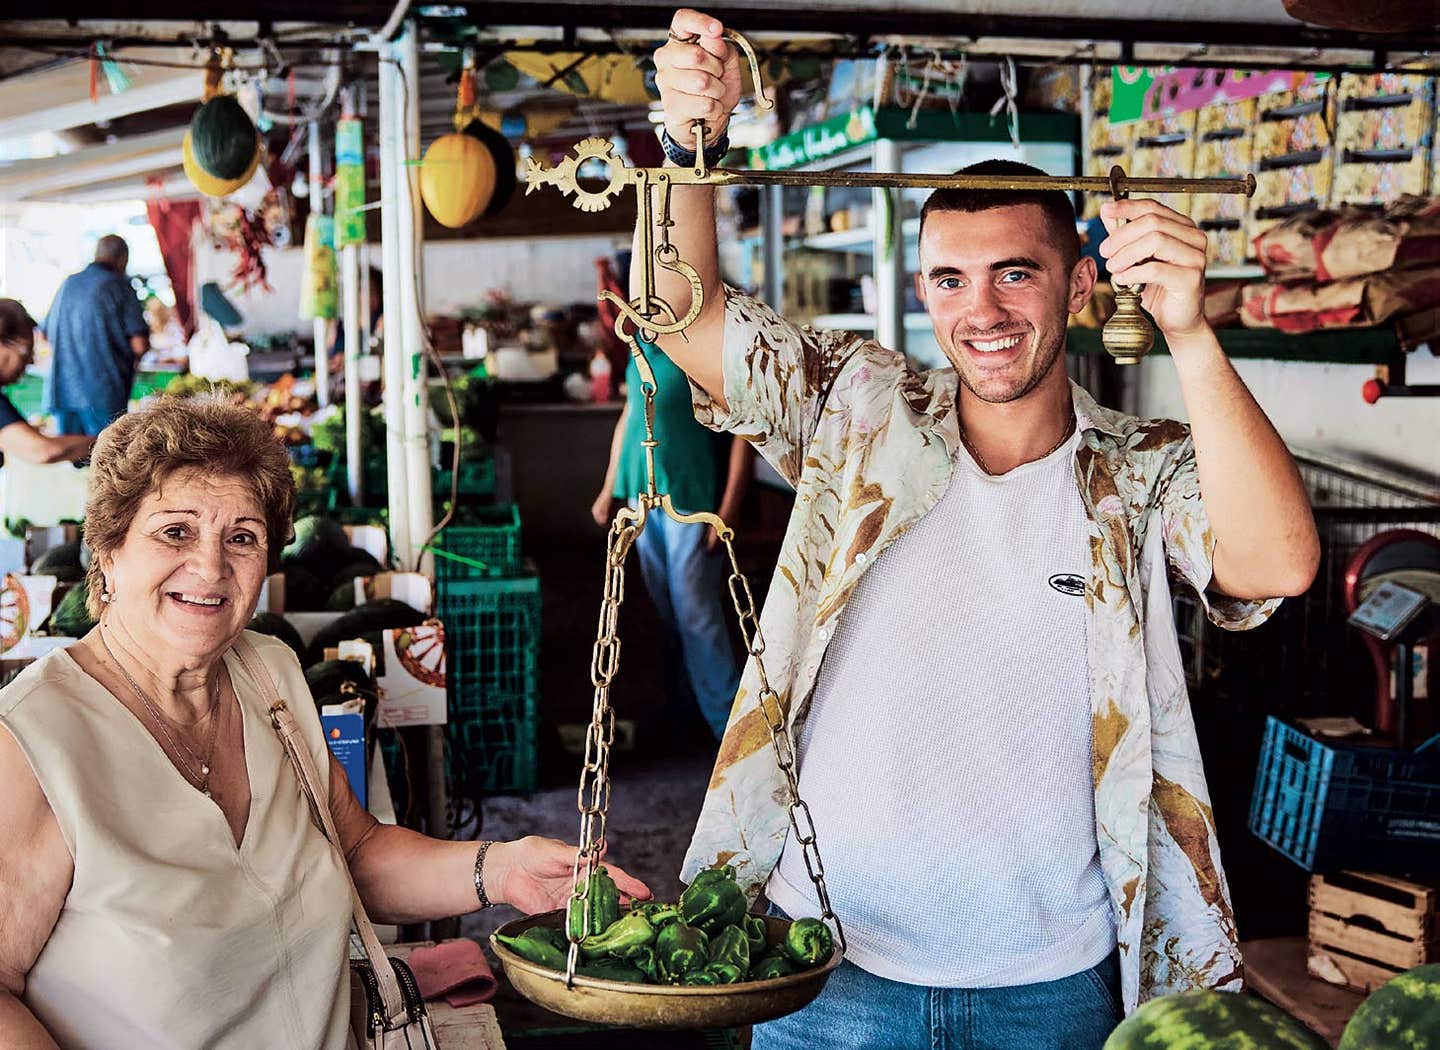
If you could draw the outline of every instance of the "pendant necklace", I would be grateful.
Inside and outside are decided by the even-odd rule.
[[[219,720],[216,715],[220,700],[220,675],[216,675],[212,703],[207,713],[193,725],[208,718],[212,721],[203,758],[172,734],[167,724],[169,720],[120,661],[108,642],[106,629],[102,628],[99,633],[102,644],[111,659],[162,733],[172,752],[178,759],[185,777],[207,797],[211,797],[209,782],[212,761],[217,738]]]

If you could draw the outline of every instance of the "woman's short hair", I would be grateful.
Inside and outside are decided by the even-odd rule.
[[[290,536],[296,492],[288,455],[271,428],[253,409],[212,396],[163,397],[144,409],[118,418],[101,432],[94,447],[85,518],[85,539],[94,554],[88,572],[88,605],[91,616],[98,620],[103,607],[99,599],[104,587],[100,557],[121,547],[142,501],[176,471],[191,469],[216,477],[236,477],[249,485],[265,517],[270,572],[278,569],[280,553]]]

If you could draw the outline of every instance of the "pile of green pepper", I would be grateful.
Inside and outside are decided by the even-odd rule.
[[[834,948],[829,926],[819,919],[803,918],[791,924],[782,943],[767,944],[765,924],[759,916],[748,914],[746,897],[736,882],[734,868],[726,865],[701,871],[676,903],[634,902],[622,917],[616,885],[602,866],[591,878],[587,894],[590,901],[589,923],[583,923],[582,901],[572,897],[566,925],[581,937],[578,974],[623,982],[681,985],[719,985],[776,978],[813,968],[828,960]],[[536,925],[514,937],[498,936],[498,940],[524,959],[561,971],[566,970],[569,942],[564,931]]]

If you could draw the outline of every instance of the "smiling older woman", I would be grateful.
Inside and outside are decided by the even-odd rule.
[[[234,652],[288,531],[294,497],[287,456],[255,413],[213,401],[166,401],[112,423],[98,438],[85,527],[93,557],[89,591],[98,625],[77,644],[38,660],[0,697],[0,1026],[0,1046],[120,1050],[179,1048],[340,1048],[347,1039],[349,896],[338,857],[313,824],[299,782],[268,719],[262,687]],[[468,913],[487,900],[533,911],[560,906],[569,892],[574,851],[559,841],[532,837],[492,845],[438,840],[376,821],[360,807],[327,747],[299,665],[285,645],[248,633],[247,640],[287,700],[323,777],[346,860],[367,911],[380,922],[411,922]],[[622,892],[648,898],[644,884],[611,867]]]

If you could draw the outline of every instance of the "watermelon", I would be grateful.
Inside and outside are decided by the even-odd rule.
[[[318,576],[298,563],[291,562],[282,569],[285,582],[285,607],[287,611],[300,612],[325,611],[328,594],[327,588]]]
[[[1209,990],[1196,990],[1151,1000],[1120,1024],[1104,1044],[1104,1050],[1329,1050],[1326,1042],[1297,1021],[1275,1007],[1247,995]]]
[[[379,658],[382,649],[381,632],[388,629],[416,626],[425,621],[425,615],[407,604],[395,599],[379,599],[356,608],[320,630],[311,641],[305,663],[307,667],[323,661],[325,648],[338,646],[340,641],[362,638],[372,643]]]
[[[297,660],[304,657],[304,643],[297,629],[279,613],[263,612],[256,614],[249,623],[248,630],[274,637],[284,642],[295,653]]]
[[[87,607],[88,589],[88,581],[83,579],[69,589],[49,617],[48,628],[50,634],[60,637],[81,638],[96,624],[91,618]]]
[[[35,575],[47,575],[56,577],[60,582],[71,583],[78,581],[85,575],[85,569],[82,564],[80,540],[49,548],[38,557],[30,568],[30,572]]]
[[[203,103],[192,116],[190,127],[192,153],[195,161],[205,172],[221,180],[235,179],[246,171],[259,145],[256,127],[235,96],[221,94]]]
[[[1440,964],[1426,964],[1414,968],[1391,979],[1368,997],[1351,1018],[1338,1045],[1338,1050],[1440,1050]]]

